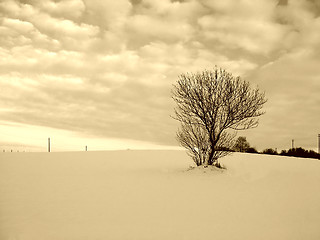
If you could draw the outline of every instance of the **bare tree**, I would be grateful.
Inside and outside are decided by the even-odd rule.
[[[248,81],[240,80],[240,77],[234,77],[229,73],[221,69],[216,68],[212,71],[205,71],[195,74],[184,74],[180,75],[177,83],[173,85],[172,96],[177,105],[174,118],[180,122],[181,126],[177,133],[177,138],[181,145],[187,149],[189,154],[193,159],[197,165],[218,165],[218,158],[222,157],[229,153],[227,150],[233,147],[236,134],[235,130],[243,130],[256,127],[258,124],[258,117],[265,113],[260,110],[266,101],[264,93],[260,93],[259,88],[251,89]]]

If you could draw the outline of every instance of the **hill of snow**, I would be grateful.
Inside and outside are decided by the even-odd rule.
[[[243,239],[316,240],[320,239],[320,161],[316,160],[277,156],[235,153],[220,160],[228,170],[214,170],[210,168],[189,168],[193,163],[184,151],[140,151],[128,150],[124,151],[54,153],[0,153],[0,240],[150,240],[183,240],[208,239],[222,240]]]

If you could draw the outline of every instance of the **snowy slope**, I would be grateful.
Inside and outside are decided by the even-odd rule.
[[[187,170],[192,163],[184,151],[127,151],[55,153],[0,153],[0,240],[79,240],[134,239],[141,240],[218,239],[279,239],[298,240],[303,239],[320,240],[320,161],[316,160],[274,156],[236,153],[220,160],[228,169],[224,171],[213,171],[202,168]]]

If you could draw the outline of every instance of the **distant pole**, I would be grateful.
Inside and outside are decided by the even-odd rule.
[[[88,146],[85,146],[85,150],[86,152],[88,148],[86,147]]]
[[[318,154],[320,154],[320,134],[318,134]]]
[[[294,139],[292,139],[292,150],[294,147]]]
[[[48,138],[48,152],[50,152],[51,151],[50,146],[50,138]]]

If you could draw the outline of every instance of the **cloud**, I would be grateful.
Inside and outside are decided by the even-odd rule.
[[[88,48],[92,44],[99,33],[99,28],[94,26],[90,25],[84,23],[78,24],[70,20],[61,19],[53,18],[49,15],[43,14],[39,14],[36,20],[30,20],[41,32],[48,36],[52,39],[59,41],[63,49],[74,50],[84,50]]]
[[[14,18],[18,18],[23,19],[28,18],[34,16],[34,15],[36,11],[35,7],[29,4],[20,3],[19,1],[9,0],[2,0],[0,4],[0,10],[4,16],[11,16]]]
[[[313,148],[315,143],[311,140],[315,139],[316,135],[319,131],[319,124],[320,115],[318,109],[320,102],[320,97],[318,92],[319,88],[319,83],[320,71],[318,67],[319,57],[307,51],[301,51],[285,55],[274,62],[267,65],[260,69],[254,74],[249,77],[252,81],[256,80],[260,87],[266,91],[268,102],[265,109],[267,113],[261,120],[261,128],[257,129],[263,136],[273,136],[263,140],[264,144],[284,149],[289,147],[291,139],[295,139],[297,144],[306,148]],[[254,139],[258,142],[262,140]]]
[[[7,19],[3,19],[2,26],[2,27],[6,27],[14,31],[18,34],[29,34],[27,33],[34,30],[34,26],[30,22],[22,21],[18,19],[14,19],[6,18]]]
[[[208,41],[214,41],[230,50],[242,49],[250,53],[267,55],[277,47],[277,44],[283,36],[285,29],[279,24],[264,21],[260,21],[256,19],[237,19],[230,16],[218,16],[212,15],[210,16],[205,16],[199,19],[199,24],[202,28],[204,32],[203,35],[207,43]]]
[[[63,129],[77,131],[85,133],[89,135],[104,136],[131,139],[143,139],[155,142],[166,142],[168,136],[174,137],[174,131],[170,131],[170,122],[172,121],[168,115],[172,112],[166,107],[170,102],[169,89],[164,87],[159,87],[156,89],[150,86],[132,82],[125,82],[121,88],[116,88],[111,91],[99,91],[99,88],[92,87],[91,89],[83,86],[80,79],[75,79],[70,77],[64,76],[60,79],[53,79],[49,76],[42,75],[40,80],[23,79],[24,86],[21,88],[21,78],[17,77],[16,83],[11,85],[6,85],[3,79],[0,83],[10,90],[7,93],[1,96],[2,104],[7,107],[16,111],[0,113],[1,119],[9,121],[16,121],[32,125],[47,126]],[[154,133],[154,129],[159,127],[163,132]],[[14,77],[6,76],[6,80],[14,81]],[[34,93],[36,89],[37,94]],[[170,143],[174,142],[169,140]]]
[[[52,39],[43,33],[42,33],[30,22],[17,19],[7,18],[2,19],[2,25],[0,28],[0,32],[4,37],[0,39],[1,46],[9,49],[13,49],[19,47],[23,48],[32,45],[38,48],[43,48],[51,50],[56,50],[60,48],[60,43],[57,39]]]
[[[42,1],[40,6],[36,5],[23,4],[11,1],[6,1],[0,5],[0,9],[5,12],[5,16],[2,19],[2,27],[10,29],[20,36],[16,38],[7,40],[12,45],[19,45],[19,38],[23,37],[29,41],[28,44],[32,44],[36,48],[40,47],[39,42],[42,44],[42,47],[57,51],[59,48],[73,50],[86,49],[92,44],[99,33],[99,27],[94,26],[84,23],[78,23],[67,18],[62,18],[62,16],[51,16],[49,11],[44,11],[46,5],[56,6],[57,12],[60,8],[64,8],[68,6],[63,6],[69,2],[72,6],[71,1],[55,3],[51,1]],[[56,43],[54,47],[50,46],[53,42]],[[71,10],[68,8],[67,14]],[[61,45],[57,48],[57,43]]]
[[[317,110],[320,103],[320,99],[318,95],[320,71],[317,66],[320,60],[319,43],[320,36],[318,31],[319,25],[318,9],[314,1],[298,1],[292,0],[285,5],[278,7],[275,12],[275,16],[278,22],[284,26],[287,30],[283,36],[273,60],[262,66],[255,69],[256,70],[247,76],[253,83],[257,83],[261,88],[265,90],[269,100],[266,106],[267,114],[261,119],[261,123],[259,128],[249,134],[253,140],[261,146],[262,142],[266,145],[275,147],[282,149],[291,147],[291,139],[295,139],[295,145],[316,150],[316,137],[320,130],[318,124],[320,116]],[[274,136],[266,139],[265,136]]]
[[[84,14],[85,14],[85,22],[89,22],[87,23],[98,26],[105,30],[117,30],[117,28],[121,28],[123,23],[126,19],[130,12],[132,7],[130,1],[124,0],[119,0],[115,1],[109,0],[102,1],[98,0],[84,0],[86,10]]]
[[[48,13],[52,16],[59,18],[66,19],[78,20],[83,14],[85,10],[85,5],[82,0],[67,0],[55,2],[56,1],[45,0],[41,0],[43,1],[34,1],[34,4],[43,11]]]
[[[27,1],[3,0],[0,4],[0,88],[5,89],[0,96],[0,109],[12,109],[8,111],[0,111],[1,119],[8,121],[80,132],[92,136],[132,139],[167,144],[176,144],[174,137],[177,124],[170,117],[174,105],[170,98],[170,89],[179,74],[211,69],[216,65],[259,85],[267,94],[269,101],[266,107],[267,115],[262,118],[260,127],[251,133],[258,147],[269,147],[273,141],[264,139],[265,134],[274,134],[281,140],[273,142],[280,146],[288,138],[298,135],[306,139],[318,130],[313,127],[319,118],[318,114],[311,114],[319,104],[316,92],[319,74],[317,67],[320,53],[319,46],[320,9],[317,1],[271,1],[265,0],[254,2],[247,0],[233,1],[203,0],[173,1],[167,0],[159,1],[143,0],[135,1],[121,0],[117,1],[79,0],[53,1]],[[292,115],[296,119],[287,125],[286,119]],[[303,126],[304,132],[299,130],[305,120],[309,123]],[[303,140],[306,146],[311,146],[309,140]],[[302,108],[299,112],[295,111],[296,107]],[[310,93],[309,97],[305,97],[305,92]]]
[[[144,44],[149,42],[156,38],[159,41],[169,42],[186,41],[191,37],[192,31],[192,27],[186,23],[172,22],[168,22],[162,19],[157,19],[153,17],[149,16],[141,15],[134,15],[131,19],[126,26],[129,32],[130,37],[135,41],[140,41]],[[135,36],[138,36],[138,40],[137,40]]]

